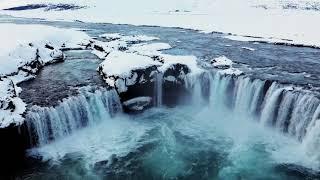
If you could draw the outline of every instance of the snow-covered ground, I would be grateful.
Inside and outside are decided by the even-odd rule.
[[[317,23],[320,18],[320,0],[213,0],[159,0],[155,1],[145,0],[137,0],[133,1],[123,0],[77,0],[27,0],[23,1],[17,0],[0,0],[0,9],[4,9],[31,4],[39,4],[56,5],[60,3],[76,5],[83,8],[70,9],[66,10],[58,9],[49,10],[46,8],[40,8],[31,10],[13,11],[1,11],[0,13],[23,17],[27,17],[44,18],[52,20],[78,20],[92,22],[125,23],[137,25],[155,25],[171,27],[180,27],[201,30],[205,32],[219,31],[236,35],[262,37],[266,39],[272,38],[272,41],[286,41],[292,44],[302,44],[312,46],[320,46],[320,37],[318,34],[320,27]]]
[[[99,22],[140,25],[153,25],[171,27],[178,27],[196,29],[205,32],[216,31],[233,34],[225,37],[233,40],[248,41],[263,41],[293,44],[300,44],[320,47],[320,27],[317,23],[320,18],[320,0],[241,0],[237,1],[227,0],[159,0],[155,1],[143,0],[130,1],[120,0],[27,0],[23,1],[17,0],[0,0],[0,14],[5,14],[22,17],[37,18],[45,18],[51,20],[63,20],[70,21],[77,20],[91,22]],[[21,90],[15,85],[20,82],[34,77],[39,69],[45,65],[63,59],[62,47],[77,47],[83,39],[89,39],[86,33],[37,25],[22,25],[0,24],[0,77],[1,96],[0,103],[0,127],[4,127],[13,122],[21,122],[21,114],[25,108],[25,104],[17,98]],[[183,62],[192,69],[196,69],[196,58],[191,56],[179,57],[163,54],[159,50],[171,48],[170,44],[160,43],[139,43],[128,48],[127,41],[144,41],[159,40],[155,37],[139,36],[123,36],[119,34],[105,34],[100,36],[110,41],[107,43],[95,41],[94,53],[104,60],[114,49],[111,57],[124,57],[128,55],[138,58],[142,57],[149,60],[155,55],[162,64],[160,69],[175,64]],[[224,69],[225,73],[238,74],[243,73],[233,68]],[[243,49],[254,51],[252,48],[243,47]],[[16,10],[2,10],[10,8],[16,8]],[[150,64],[160,63],[154,61]],[[107,61],[104,63],[112,63]]]
[[[61,29],[39,25],[24,25],[4,24],[0,24],[0,37],[1,41],[0,48],[0,128],[5,127],[13,123],[18,124],[22,122],[23,120],[22,114],[24,113],[26,105],[19,97],[21,90],[17,85],[20,82],[33,78],[42,67],[48,64],[63,60],[64,56],[61,48],[65,47],[72,48],[78,48],[82,43],[86,43],[89,38],[85,33],[69,29]]]
[[[182,65],[188,68],[191,74],[197,74],[204,71],[197,66],[197,58],[194,56],[185,56],[171,55],[163,53],[160,51],[172,48],[169,44],[158,42],[149,42],[154,40],[158,40],[160,38],[141,35],[129,36],[118,34],[104,34],[99,37],[105,38],[104,42],[96,40],[92,40],[91,46],[93,49],[92,53],[96,54],[99,57],[104,60],[100,65],[98,69],[101,75],[109,86],[116,88],[119,93],[127,91],[127,87],[136,84],[142,84],[153,78],[158,73],[164,73],[169,69],[175,69],[175,66]],[[147,71],[144,73],[139,75],[139,73],[134,71]],[[150,72],[146,69],[153,68]],[[182,76],[186,74],[181,74]],[[175,79],[179,77],[174,77]]]

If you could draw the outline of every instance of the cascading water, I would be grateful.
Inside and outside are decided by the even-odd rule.
[[[262,124],[271,125],[272,125],[272,120],[273,122],[275,118],[276,120],[276,114],[279,107],[279,101],[281,100],[280,97],[284,89],[276,87],[275,83],[273,83],[271,88],[269,90],[266,97],[264,107],[261,113],[261,118],[260,120]]]
[[[109,118],[113,115],[121,110],[121,105],[120,101],[116,92],[112,90],[108,91],[103,89],[90,91],[91,90],[82,90],[78,96],[68,98],[55,107],[40,107],[36,106],[32,107],[26,118],[27,125],[29,129],[32,144],[41,146],[50,142],[70,134],[80,128],[93,125],[101,121],[105,120]],[[32,136],[33,133],[36,136]]]
[[[200,75],[186,77],[185,82],[186,87],[192,96],[189,106],[181,106],[174,108],[155,108],[139,114],[110,117],[119,110],[121,105],[116,91],[96,90],[82,91],[78,96],[65,99],[59,106],[52,108],[44,108],[34,107],[32,112],[28,114],[28,125],[35,132],[36,136],[33,140],[41,146],[31,150],[30,154],[36,156],[40,154],[43,159],[66,161],[66,165],[60,165],[67,168],[70,166],[69,159],[74,157],[77,163],[79,158],[77,153],[81,153],[80,159],[84,159],[87,167],[95,167],[84,170],[96,173],[97,168],[105,179],[133,178],[131,179],[152,179],[159,176],[165,179],[173,179],[179,177],[187,179],[193,179],[201,176],[201,179],[236,179],[240,177],[244,179],[274,179],[281,179],[282,174],[277,171],[278,165],[290,163],[313,168],[317,170],[320,164],[320,155],[317,150],[320,146],[319,134],[320,124],[320,101],[314,94],[286,87],[275,82],[252,79],[246,76],[233,76],[207,71]],[[162,87],[155,83],[155,106],[160,106],[158,93],[162,94]],[[291,138],[272,131],[270,126],[293,137]],[[90,127],[77,130],[85,125]],[[52,171],[50,166],[48,172]]]
[[[210,106],[215,109],[227,108],[232,110],[236,116],[243,115],[261,122],[262,125],[274,127],[283,133],[288,134],[303,143],[308,142],[307,144],[318,144],[319,138],[317,138],[319,134],[320,123],[318,122],[320,114],[320,100],[315,95],[310,92],[305,92],[301,90],[295,90],[291,87],[287,87],[276,82],[271,83],[257,79],[253,80],[248,77],[242,76],[238,77],[220,74],[219,72],[206,72],[210,77],[210,85],[206,85],[201,81],[205,80],[200,78],[206,76],[198,76],[198,80],[190,79],[185,83],[190,87],[193,87],[193,96],[198,99],[203,96],[199,94],[203,93],[202,92],[201,88],[210,89],[210,97],[204,97],[210,99]],[[195,83],[192,85],[189,83]]]
[[[154,92],[155,106],[158,107],[162,106],[163,94],[163,73],[159,72],[160,73],[156,73],[155,82]]]
[[[307,132],[303,142],[303,146],[306,153],[311,157],[313,161],[317,162],[320,162],[320,153],[319,155],[320,141],[320,104],[317,108],[307,129]],[[318,165],[319,168],[320,164],[320,163]]]

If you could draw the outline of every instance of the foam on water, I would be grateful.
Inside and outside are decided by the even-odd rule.
[[[142,122],[137,122],[131,121],[128,117],[119,115],[121,116],[105,119],[104,121],[92,126],[80,130],[69,136],[46,145],[31,150],[29,155],[35,156],[39,156],[46,160],[53,160],[58,161],[68,154],[79,153],[85,156],[87,163],[91,164],[108,159],[111,155],[115,154],[119,156],[125,155],[131,151],[139,146],[139,141],[146,132],[150,129],[149,125]]]
[[[195,177],[200,176],[205,179],[214,178],[224,179],[251,178],[281,179],[287,176],[284,172],[278,172],[277,167],[284,164],[292,164],[319,171],[319,154],[317,150],[319,146],[319,101],[313,94],[297,91],[293,91],[283,85],[260,80],[253,80],[248,77],[240,77],[228,76],[214,72],[210,73],[186,79],[186,87],[190,88],[194,97],[189,105],[169,109],[163,108],[156,108],[135,116],[108,116],[103,119],[82,129],[74,131],[67,136],[30,151],[31,155],[58,161],[69,154],[78,153],[83,155],[86,163],[93,165],[97,162],[107,160],[115,154],[121,163],[121,157],[129,164],[135,162],[129,166],[115,165],[116,168],[125,169],[132,166],[136,167],[132,173],[151,173],[153,177],[161,177],[165,179],[181,177]],[[152,148],[137,149],[150,145],[152,143]],[[96,102],[89,101],[91,105],[96,105]],[[95,112],[94,117],[101,117]],[[143,178],[151,178],[145,174]],[[139,153],[129,154],[138,150]]]

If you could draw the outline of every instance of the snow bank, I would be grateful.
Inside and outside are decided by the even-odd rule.
[[[194,56],[180,56],[176,55],[160,54],[162,55],[158,56],[164,60],[164,64],[159,69],[160,71],[165,72],[167,69],[172,68],[177,64],[180,64],[185,65],[190,69],[190,73],[195,74],[203,72],[203,70],[199,68],[198,64],[197,63],[197,58]]]
[[[4,24],[0,24],[0,37],[1,41],[0,48],[0,77],[3,76],[10,75],[17,72],[19,68],[27,65],[34,61],[38,58],[38,61],[43,65],[62,58],[62,53],[59,49],[65,46],[70,47],[78,47],[82,42],[80,41],[89,37],[83,33],[72,30],[64,29],[64,30],[52,27],[47,26],[35,25],[24,25]]]
[[[144,56],[132,53],[123,52],[117,51],[112,51],[107,57],[104,62],[100,65],[103,70],[104,74],[111,76],[122,76],[120,77],[130,76],[132,71],[138,69],[144,69],[151,66],[159,66],[163,65],[160,62],[152,60],[149,56]]]
[[[136,97],[138,98],[134,98],[124,102],[123,103],[124,106],[132,111],[141,111],[145,109],[145,107],[150,105],[152,101],[152,98],[150,97]]]
[[[19,124],[24,121],[21,115],[25,111],[26,107],[26,104],[22,102],[22,101],[18,96],[21,90],[19,87],[18,89],[12,80],[11,82],[11,80],[7,78],[5,79],[0,80],[0,127],[6,127],[10,125],[12,123]]]
[[[255,49],[254,48],[246,47],[241,47],[242,49],[250,51],[255,51]]]
[[[0,24],[0,37],[1,41],[0,48],[0,128],[4,128],[12,124],[21,124],[24,119],[22,116],[26,109],[26,104],[18,97],[21,90],[17,85],[18,83],[35,77],[37,73],[44,65],[63,60],[64,56],[60,48],[66,48],[64,47],[73,48],[80,47],[81,43],[86,43],[89,38],[85,33],[66,29],[60,29],[52,27],[37,25],[24,25],[4,24]]]
[[[225,56],[221,56],[212,60],[211,61],[212,65],[216,68],[225,69],[230,68],[232,66],[233,62]]]
[[[160,38],[156,37],[141,35],[136,35],[126,36],[119,33],[108,33],[100,35],[100,37],[104,38],[111,41],[118,40],[129,42],[138,42],[145,41],[160,40],[158,39]]]
[[[144,84],[148,82],[152,82],[156,81],[156,74],[160,73],[165,75],[164,80],[175,82],[178,82],[178,79],[182,80],[186,74],[194,74],[204,71],[197,66],[197,58],[194,56],[179,56],[164,54],[161,50],[173,48],[169,44],[158,42],[154,43],[149,41],[156,40],[160,40],[156,37],[140,36],[125,36],[116,33],[114,34],[104,34],[100,36],[106,39],[106,42],[96,41],[92,41],[91,47],[96,50],[92,52],[104,58],[104,62],[99,66],[98,70],[109,86],[116,88],[119,93],[127,92],[129,86],[140,84]],[[133,39],[135,43],[130,43]],[[99,50],[99,53],[95,52]]]
[[[144,43],[142,44],[136,44],[131,47],[130,47],[129,51],[131,52],[135,52],[145,55],[153,56],[151,55],[157,55],[162,54],[159,51],[173,48],[170,45],[166,43]]]
[[[240,70],[235,68],[228,68],[230,69],[226,69],[219,71],[219,73],[227,75],[231,75],[238,76],[245,74]]]
[[[155,0],[157,1],[143,0],[130,1],[124,0],[93,0],[89,1],[81,0],[27,0],[23,1],[15,0],[2,0],[0,7],[2,9],[24,5],[31,4],[51,3],[52,4],[62,3],[67,4],[74,4],[87,7],[82,9],[63,11],[46,11],[43,9],[39,9],[23,11],[1,11],[0,13],[23,17],[27,17],[46,18],[52,20],[78,20],[90,22],[104,22],[120,24],[151,25],[188,28],[200,30],[207,32],[215,31],[229,33],[242,36],[250,36],[267,38],[274,38],[274,40],[289,39],[293,43],[320,46],[320,37],[318,33],[320,30],[320,26],[314,23],[320,19],[319,0],[241,0],[237,1],[231,0],[201,0],[197,1],[193,0]]]
[[[222,74],[231,75],[233,75],[238,76],[243,74],[243,72],[242,71],[238,69],[233,67],[234,62],[225,56],[221,56],[216,58],[215,58],[212,60],[211,61],[212,66],[217,69],[219,69],[218,72]]]
[[[117,50],[121,51],[125,51],[128,50],[129,43],[130,44],[135,46],[131,47],[131,51],[144,51],[144,49],[146,49],[150,50],[151,47],[146,47],[143,45],[149,46],[149,44],[136,44],[138,43],[155,40],[157,40],[160,38],[142,35],[136,35],[126,36],[119,33],[106,33],[108,34],[103,34],[99,36],[104,39],[107,42],[104,42],[96,40],[91,40],[91,46],[93,49],[93,54],[97,55],[100,59],[104,59],[111,52]],[[158,50],[163,49],[163,45],[166,48],[171,48],[171,46],[167,44],[164,45],[160,43],[156,45],[158,46],[152,48]]]

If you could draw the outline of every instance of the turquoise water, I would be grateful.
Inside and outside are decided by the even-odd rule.
[[[82,129],[77,129],[71,134],[40,147],[29,150],[29,167],[17,173],[16,178],[29,179],[124,179],[231,179],[320,179],[317,165],[319,161],[311,160],[305,153],[303,145],[295,139],[282,134],[278,130],[262,126],[258,119],[241,113],[242,107],[248,106],[241,100],[249,97],[240,97],[239,112],[235,112],[226,107],[222,98],[222,93],[217,93],[214,99],[220,100],[211,104],[203,104],[203,102],[184,102],[189,105],[172,108],[155,108],[138,115],[125,115],[121,113],[114,117],[99,117],[98,123]],[[43,24],[67,28],[87,29],[90,36],[94,37],[107,32],[119,32],[125,34],[143,34],[161,37],[161,42],[167,42],[174,47],[166,52],[173,54],[190,54],[195,55],[201,60],[207,60],[222,55],[226,55],[243,67],[248,66],[247,73],[257,78],[276,80],[281,82],[304,85],[309,84],[319,86],[319,49],[287,47],[268,44],[256,44],[248,42],[239,42],[226,39],[221,34],[203,34],[195,31],[182,29],[123,25],[57,22],[19,19],[7,21],[22,24],[30,23]],[[21,84],[24,89],[21,96],[29,104],[34,104],[46,106],[57,105],[63,98],[78,95],[78,88],[94,85],[104,86],[96,70],[100,60],[89,55],[90,52],[67,52],[66,62],[46,67],[35,80]],[[253,47],[257,51],[249,52],[242,50],[243,46]],[[303,76],[304,72],[311,73],[308,77]],[[221,83],[227,90],[227,82]]]
[[[33,163],[33,168],[27,170],[18,176],[30,179],[288,179],[315,178],[314,174],[299,166],[300,162],[305,162],[305,156],[299,149],[299,143],[259,124],[245,117],[236,116],[227,110],[217,112],[214,107],[197,108],[181,106],[173,109],[157,108],[146,111],[142,115],[130,116],[120,114],[113,118],[104,119],[101,123],[78,131],[70,136],[41,147],[30,150],[29,155],[39,159]]]

